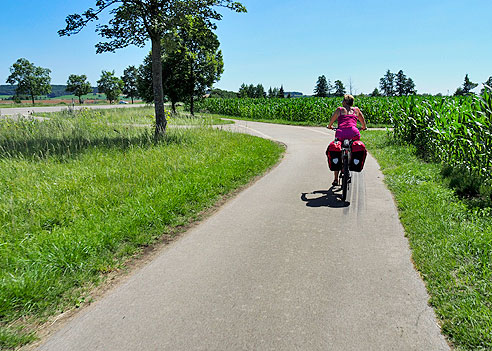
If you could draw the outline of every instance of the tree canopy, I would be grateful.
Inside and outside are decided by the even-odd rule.
[[[239,98],[262,98],[266,96],[266,94],[264,88],[262,84],[259,84],[255,86],[253,84],[247,85],[243,83],[239,89],[238,94]]]
[[[128,66],[124,71],[123,75],[121,79],[124,83],[122,91],[126,96],[127,98],[131,98],[132,104],[134,103],[134,98],[138,96],[137,81],[138,69],[134,66]]]
[[[124,84],[122,80],[116,76],[114,71],[111,72],[102,70],[101,77],[97,82],[98,86],[98,90],[106,95],[107,100],[111,103],[118,100],[119,96],[122,92],[123,86]]]
[[[218,80],[223,70],[222,52],[218,49],[220,44],[215,33],[199,18],[193,18],[187,17],[173,32],[166,34],[162,40],[162,78],[164,95],[171,100],[173,110],[175,113],[175,105],[177,101],[189,100],[192,114],[195,97],[201,97],[205,95],[206,90],[212,87],[213,83]],[[139,93],[145,101],[152,101],[149,91],[149,85],[152,81],[151,56],[145,59],[143,64],[139,69],[138,87]]]
[[[399,95],[397,96],[411,95],[416,94],[415,85],[412,79],[408,77],[404,74],[403,70],[399,70],[399,71],[396,75],[389,70],[387,70],[384,76],[380,80],[380,90],[383,95],[388,96],[392,96]]]
[[[164,37],[164,41],[168,41],[164,52],[174,64],[174,70],[170,73],[182,77],[184,84],[183,93],[190,103],[190,112],[194,114],[194,98],[203,96],[208,88],[211,88],[214,82],[218,81],[223,71],[223,59],[221,50],[219,50],[220,43],[216,35],[202,18],[198,17],[186,16],[181,22],[175,31]]]
[[[320,76],[319,75],[314,91],[314,96],[319,97],[327,97],[330,93],[331,88],[329,83],[324,75]]]
[[[345,88],[343,84],[340,80],[336,80],[334,83],[334,88],[335,90],[334,95],[338,97],[339,97],[343,96],[346,92]]]
[[[51,80],[50,76],[51,70],[46,68],[38,67],[24,58],[20,58],[10,67],[10,75],[7,79],[6,82],[10,84],[17,84],[16,93],[17,96],[24,94],[30,96],[33,104],[35,101],[35,96],[49,94],[51,91],[51,86],[50,84]]]
[[[384,76],[380,79],[380,89],[382,93],[386,96],[394,96],[395,94],[395,82],[394,84],[395,77],[394,73],[391,73],[388,69]]]
[[[79,104],[82,104],[82,99],[80,98],[84,95],[91,93],[93,89],[92,89],[91,85],[87,80],[87,75],[77,75],[73,74],[68,77],[66,90],[76,95],[79,99]]]
[[[241,3],[227,0],[100,0],[95,0],[95,8],[90,8],[81,14],[74,14],[67,16],[65,28],[58,31],[60,36],[68,36],[79,33],[88,23],[99,20],[100,15],[105,11],[109,11],[111,18],[107,24],[98,24],[96,31],[107,40],[96,44],[96,53],[113,52],[117,49],[132,45],[143,47],[147,41],[151,41],[152,51],[152,77],[156,119],[156,136],[164,133],[167,125],[164,110],[164,98],[162,80],[161,40],[165,34],[174,30],[182,19],[189,15],[202,19],[209,28],[215,29],[214,21],[220,20],[223,16],[217,11],[217,7],[223,7],[238,12],[246,12],[246,8]]]
[[[467,73],[465,76],[463,85],[460,87],[458,87],[454,95],[457,96],[462,96],[472,94],[471,90],[472,90],[478,86],[478,83],[473,83],[469,78]]]

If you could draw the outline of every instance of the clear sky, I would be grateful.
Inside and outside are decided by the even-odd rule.
[[[419,93],[453,93],[468,73],[472,82],[483,83],[492,73],[492,22],[489,17],[492,12],[492,0],[416,0],[412,1],[356,0],[349,1],[335,0],[242,0],[249,13],[241,14],[225,11],[223,20],[219,22],[217,31],[224,57],[224,72],[220,81],[215,86],[224,89],[237,91],[241,84],[263,84],[265,88],[283,85],[286,91],[299,91],[311,95],[318,77],[323,74],[332,81],[340,79],[348,89],[351,80],[354,93],[369,93],[379,84],[379,80],[388,69],[395,73],[401,69],[414,80]],[[102,70],[114,70],[119,76],[128,65],[140,65],[151,46],[144,48],[129,47],[116,52],[96,55],[94,45],[99,39],[92,25],[73,37],[58,37],[57,30],[65,27],[65,18],[68,14],[80,12],[95,5],[96,0],[1,0],[0,23],[0,84],[6,84],[10,66],[19,58],[24,57],[39,66],[51,69],[52,84],[65,84],[69,74],[86,74],[90,82],[95,86]]]

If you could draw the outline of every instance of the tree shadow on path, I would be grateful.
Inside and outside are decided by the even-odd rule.
[[[341,195],[335,193],[333,185],[330,189],[326,190],[317,190],[310,193],[301,193],[301,200],[306,202],[306,206],[311,207],[321,207],[342,208],[350,206],[350,202],[341,200]]]

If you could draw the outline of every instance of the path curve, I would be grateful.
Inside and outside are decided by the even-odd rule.
[[[269,173],[223,206],[219,211],[163,250],[151,263],[134,273],[127,281],[87,308],[44,343],[38,350],[357,350],[450,350],[437,324],[423,283],[412,265],[409,248],[391,195],[382,182],[383,177],[375,160],[369,155],[364,171],[354,175],[352,188],[348,196],[350,206],[345,207],[329,187],[332,179],[327,169],[324,151],[334,132],[321,128],[299,127],[241,121],[220,127],[282,141],[288,147],[283,161]]]

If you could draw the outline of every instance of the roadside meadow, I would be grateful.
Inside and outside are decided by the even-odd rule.
[[[103,282],[109,273],[126,269],[124,265],[163,237],[171,238],[234,190],[244,185],[276,164],[283,153],[283,147],[273,142],[251,136],[223,131],[212,127],[214,119],[168,116],[169,127],[163,140],[155,141],[153,135],[151,109],[140,108],[120,110],[67,112],[51,115],[49,120],[42,122],[31,120],[0,120],[0,349],[10,349],[35,340],[37,326],[53,316],[91,301],[91,291]],[[194,125],[190,128],[173,128],[178,124]]]
[[[34,340],[36,327],[56,315],[91,301],[91,292],[113,272],[125,269],[127,263],[160,240],[173,236],[226,196],[275,165],[282,156],[283,147],[264,139],[217,130],[212,124],[231,123],[220,118],[238,118],[288,124],[321,125],[326,123],[339,99],[305,98],[299,99],[206,99],[196,104],[200,117],[166,114],[170,126],[164,138],[156,143],[153,136],[153,109],[146,107],[136,109],[63,112],[42,116],[51,118],[45,122],[0,120],[0,268],[0,297],[1,305],[0,348],[14,348]],[[456,350],[492,350],[492,147],[492,95],[487,91],[480,97],[441,97],[361,98],[359,103],[370,126],[387,126],[386,130],[370,130],[362,133],[362,140],[379,163],[388,187],[393,193],[413,254],[412,258],[425,283],[444,334]]]

